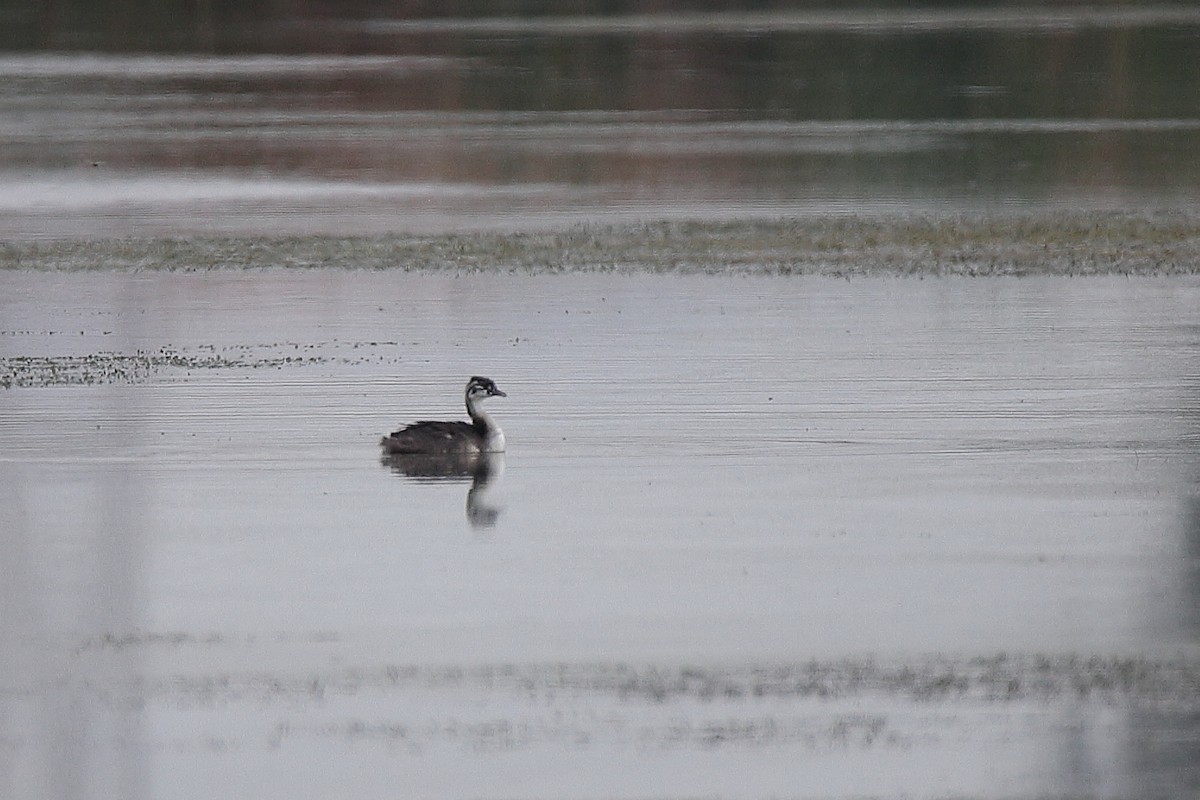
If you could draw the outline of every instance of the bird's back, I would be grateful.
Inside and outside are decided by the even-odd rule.
[[[484,437],[476,427],[470,423],[458,421],[418,421],[381,439],[381,445],[387,453],[400,454],[417,454],[460,453],[479,452]]]

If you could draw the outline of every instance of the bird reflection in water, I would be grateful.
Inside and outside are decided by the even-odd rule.
[[[502,509],[489,499],[489,490],[503,474],[505,463],[504,452],[482,453],[426,454],[384,454],[380,462],[397,475],[421,483],[458,483],[470,480],[471,484],[466,496],[466,514],[468,522],[473,528],[489,528],[495,526]]]

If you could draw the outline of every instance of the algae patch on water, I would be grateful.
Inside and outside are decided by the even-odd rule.
[[[307,268],[394,269],[414,271],[557,273],[561,272],[694,273],[792,275],[1023,275],[1190,274],[1200,270],[1200,216],[1191,211],[1070,211],[1059,207],[988,212],[840,215],[722,221],[656,221],[616,225],[582,225],[552,230],[509,232],[483,231],[430,235],[389,234],[380,236],[218,237],[22,242],[0,243],[0,268],[50,270],[194,270],[264,268]]]
[[[316,357],[283,356],[248,358],[230,357],[216,353],[188,354],[166,349],[153,351],[139,351],[129,354],[110,352],[64,356],[20,356],[0,357],[0,388],[39,387],[142,382],[171,370],[199,370],[237,368],[266,368],[317,362]]]

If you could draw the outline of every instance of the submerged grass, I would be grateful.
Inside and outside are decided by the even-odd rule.
[[[140,383],[167,370],[195,370],[239,368],[272,368],[318,362],[316,357],[284,356],[265,358],[232,358],[213,353],[196,355],[164,349],[156,351],[140,351],[130,354],[106,352],[74,356],[22,356],[0,357],[0,388],[94,385],[118,383]]]
[[[430,236],[400,235],[349,237],[323,236],[260,238],[115,239],[0,243],[0,269],[69,270],[193,270],[263,268],[310,268],[395,269],[418,271],[558,273],[563,272],[684,273],[795,275],[1027,275],[1200,274],[1200,216],[1189,212],[1065,212],[1057,210],[1004,213],[910,214],[727,221],[669,221],[619,225],[584,225],[562,230],[513,233],[479,232]]]
[[[70,355],[0,355],[0,389],[61,386],[82,386],[106,384],[135,384],[170,376],[186,378],[193,372],[212,370],[274,370],[335,362],[347,365],[376,364],[381,365],[397,363],[396,341],[340,341],[336,340],[309,343],[283,342],[218,346],[207,344],[185,351],[168,347],[124,353],[109,351]],[[0,329],[0,336],[9,332]]]
[[[347,695],[366,690],[376,692],[437,690],[518,695],[548,705],[561,696],[609,696],[624,702],[661,704],[686,700],[744,702],[888,697],[922,703],[967,700],[983,703],[1045,703],[1055,700],[1089,700],[1105,704],[1138,703],[1200,714],[1200,660],[1194,652],[1164,656],[1002,652],[975,656],[936,654],[895,660],[868,658],[751,663],[724,666],[606,662],[476,664],[471,666],[396,664],[335,668],[297,675],[269,677],[258,671],[221,675],[224,686],[239,695],[269,697],[304,696],[318,683],[332,694]],[[199,635],[182,632],[153,633],[140,631],[94,637],[77,646],[76,655],[132,649],[166,651],[251,645],[254,641],[212,633]],[[192,688],[176,676],[158,691],[188,693],[211,683],[212,677],[198,676]]]

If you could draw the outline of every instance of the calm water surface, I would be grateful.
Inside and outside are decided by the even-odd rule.
[[[1056,209],[1196,214],[1200,169],[1200,16],[1188,6],[675,13],[529,21],[291,16],[286,22],[204,3],[89,18],[76,3],[56,17],[13,11],[0,34],[0,234],[5,268],[52,239],[41,260],[63,272],[0,270],[0,572],[0,794],[6,798],[417,797],[768,797],[1179,798],[1200,794],[1200,283],[1195,279],[852,280],[590,274],[444,275],[344,270],[112,273],[90,240],[147,238],[135,251],[230,253],[231,263],[259,264],[275,237],[529,230],[618,221],[1030,212],[1053,227]],[[416,418],[457,418],[469,375],[490,375],[510,396],[492,403],[511,446],[484,474],[431,475],[428,466],[380,463],[378,436]],[[1118,272],[1141,244],[1181,271],[1179,240],[1125,243],[1100,230],[1098,242],[1054,239],[1060,265],[1077,243]],[[188,251],[161,240],[238,235]]]
[[[387,233],[547,227],[575,221],[845,213],[874,209],[960,209],[1038,203],[1078,208],[1196,207],[1198,196],[1200,14],[1187,6],[857,10],[682,14],[656,3],[659,15],[477,20],[292,16],[248,28],[240,17],[229,31],[181,11],[171,19],[194,38],[156,37],[155,20],[113,15],[85,31],[53,31],[82,21],[69,15],[36,22],[15,14],[9,33],[21,44],[0,55],[0,236],[11,238]]]
[[[1167,796],[1196,782],[1195,687],[1169,664],[1195,658],[1200,536],[1200,282],[1188,279],[856,280],[578,275],[537,276],[262,271],[183,274],[3,274],[0,352],[19,385],[0,393],[4,526],[4,756],[10,796],[289,796],[314,784],[376,795],[402,785],[440,796],[773,795],[951,792],[977,796]],[[510,396],[492,403],[511,445],[490,479],[409,477],[379,462],[378,435],[414,418],[458,418],[465,376],[489,374]],[[140,352],[150,365],[133,380],[80,385],[85,355],[114,369]],[[1142,658],[1166,689],[1112,680],[1111,659]],[[60,371],[37,371],[16,356],[57,356]]]

